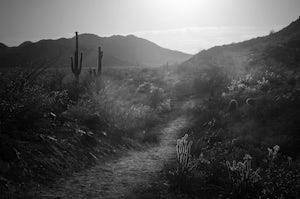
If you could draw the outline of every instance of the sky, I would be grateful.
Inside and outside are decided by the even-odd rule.
[[[15,46],[25,41],[37,41],[41,39],[54,39],[64,37],[68,38],[73,36],[75,31],[82,33],[92,33],[100,36],[123,35],[133,34],[154,42],[163,47],[194,54],[203,49],[207,49],[211,47],[246,40],[254,37],[266,35],[272,30],[279,30],[297,19],[300,15],[300,0],[0,0],[0,42],[10,46]]]

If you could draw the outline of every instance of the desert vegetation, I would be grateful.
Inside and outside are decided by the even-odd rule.
[[[299,33],[300,21],[298,20],[282,30],[263,37],[239,43],[221,46],[202,51],[183,63],[173,64],[166,63],[158,67],[147,66],[148,62],[157,64],[160,60],[159,52],[154,58],[148,54],[141,64],[131,64],[140,59],[130,53],[119,52],[124,59],[116,58],[111,52],[105,61],[105,51],[98,45],[101,39],[97,37],[90,40],[91,35],[75,35],[75,51],[68,68],[54,65],[58,63],[65,66],[64,58],[53,59],[53,63],[33,64],[1,69],[0,76],[0,190],[6,197],[36,197],[49,196],[57,198],[76,193],[75,197],[101,197],[98,195],[133,198],[258,198],[263,199],[272,198],[279,199],[300,197],[300,167],[299,154],[300,139],[299,135],[300,109]],[[112,39],[138,41],[150,48],[152,52],[158,49],[168,55],[161,60],[166,61],[168,57],[179,56],[180,60],[190,55],[165,49],[132,36],[113,36]],[[86,60],[86,56],[80,49],[93,52],[97,49],[98,64],[96,69],[94,64],[95,58],[88,54],[92,68]],[[58,43],[63,41],[65,46],[64,53],[68,53],[69,40],[60,39]],[[14,55],[16,48],[8,50],[5,46],[5,53]],[[89,47],[80,44],[80,39],[88,41]],[[135,47],[133,53],[140,55]],[[112,64],[107,66],[101,62]]]
[[[299,124],[299,72],[297,68],[288,68],[276,65],[268,67],[254,67],[246,71],[241,75],[233,76],[225,70],[221,68],[225,72],[213,73],[204,68],[197,76],[194,68],[181,72],[184,77],[189,77],[190,82],[199,82],[191,89],[186,91],[196,99],[195,108],[189,110],[189,114],[193,120],[192,125],[182,133],[182,138],[177,141],[177,160],[166,165],[160,181],[147,191],[157,193],[156,198],[296,198],[300,197],[299,186]],[[200,82],[211,82],[210,77],[215,82],[203,87]]]
[[[4,71],[0,73],[1,89],[1,121],[0,126],[1,158],[0,162],[1,182],[1,192],[19,195],[31,187],[35,187],[39,183],[43,184],[92,165],[100,159],[130,149],[141,149],[158,141],[158,133],[152,130],[165,120],[165,116],[172,110],[170,93],[163,81],[163,75],[160,68],[126,67],[113,67],[102,69],[102,62],[103,52],[99,46],[98,69],[90,68],[85,70],[82,65],[83,59],[82,52],[79,60],[78,37],[76,32],[76,42],[75,55],[71,59],[71,69],[59,69],[49,68],[49,65],[38,66],[34,68],[16,68]]]
[[[1,191],[20,194],[24,190],[57,178],[93,165],[100,159],[104,159],[125,150],[132,149],[138,150],[159,142],[159,133],[155,128],[166,121],[169,116],[186,114],[190,121],[189,126],[181,131],[182,138],[177,141],[177,146],[173,148],[177,153],[177,159],[166,163],[162,172],[152,184],[150,188],[138,190],[137,194],[142,198],[152,197],[159,198],[299,198],[299,192],[299,115],[300,78],[298,68],[279,66],[256,66],[238,73],[233,73],[231,68],[225,68],[214,64],[204,68],[192,67],[183,70],[181,66],[150,68],[152,67],[104,67],[99,70],[84,68],[73,69],[47,69],[32,78],[33,69],[18,69],[1,72],[1,167]],[[187,108],[183,108],[190,100],[194,104]],[[100,48],[99,55],[100,62],[103,55]]]

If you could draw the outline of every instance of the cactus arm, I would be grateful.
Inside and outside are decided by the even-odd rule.
[[[74,66],[73,61],[73,57],[72,56],[70,57],[71,61],[71,69],[74,74]]]

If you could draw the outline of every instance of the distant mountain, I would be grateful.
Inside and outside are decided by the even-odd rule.
[[[93,34],[81,34],[79,37],[79,50],[84,53],[83,62],[84,67],[97,67],[97,54],[98,46],[100,46],[104,52],[103,65],[106,66],[141,65],[157,66],[169,63],[180,63],[190,58],[192,55],[160,47],[154,43],[144,39],[137,37],[133,35],[123,36],[100,37]],[[63,38],[55,40],[42,40],[34,43],[27,41],[16,47],[8,47],[0,43],[0,67],[5,67],[20,66],[24,67],[44,62],[53,63],[53,66],[62,67],[69,67],[70,63],[70,56],[73,55],[75,47],[75,37],[69,39]]]
[[[186,69],[190,68],[199,69],[209,67],[213,65],[220,67],[227,67],[236,73],[243,72],[245,69],[257,66],[277,64],[288,67],[300,67],[300,16],[297,20],[281,30],[263,37],[260,37],[246,41],[232,44],[214,47],[200,52],[181,64],[182,69],[186,68]]]

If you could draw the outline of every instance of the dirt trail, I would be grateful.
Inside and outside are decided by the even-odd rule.
[[[133,188],[139,185],[143,185],[149,183],[150,179],[162,169],[164,162],[171,158],[175,158],[175,146],[179,131],[187,125],[187,117],[181,116],[169,122],[161,131],[160,144],[145,151],[134,151],[130,152],[125,156],[118,159],[102,163],[101,162],[97,165],[87,170],[75,174],[70,178],[66,180],[61,180],[51,187],[41,191],[38,198],[99,198],[107,199],[122,198],[129,194]]]

